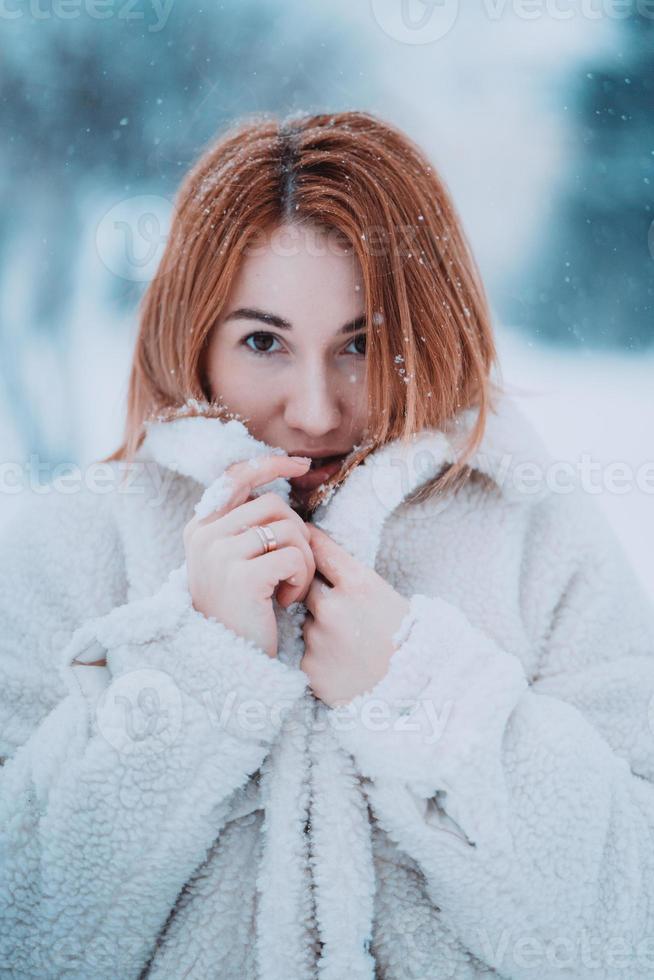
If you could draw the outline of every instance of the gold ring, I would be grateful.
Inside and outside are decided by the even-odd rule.
[[[254,525],[253,528],[257,533],[261,539],[264,546],[263,554],[273,551],[278,547],[278,543],[274,533],[269,526]]]

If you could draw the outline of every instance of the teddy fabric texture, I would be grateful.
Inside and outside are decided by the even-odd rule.
[[[133,466],[110,463],[103,480],[68,494],[48,492],[25,504],[1,543],[0,617],[0,976],[13,978],[282,980],[535,978],[630,978],[654,976],[654,611],[596,500],[578,486],[563,494],[548,477],[553,461],[513,400],[503,395],[471,464],[473,478],[459,492],[411,502],[408,495],[453,460],[476,415],[468,409],[441,430],[429,429],[378,448],[314,511],[313,522],[410,600],[385,677],[350,703],[330,708],[314,696],[302,669],[304,605],[274,606],[280,639],[277,659],[193,607],[188,589],[181,530],[194,512],[207,513],[226,498],[229,464],[283,451],[255,439],[241,423],[201,415],[152,421]],[[290,485],[282,478],[254,492],[279,492],[288,503]]]

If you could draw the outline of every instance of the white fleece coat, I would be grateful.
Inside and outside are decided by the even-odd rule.
[[[555,493],[520,465],[531,461],[545,478],[550,457],[520,411],[505,395],[472,465],[494,482],[473,481],[455,496],[410,504],[406,495],[453,457],[447,433],[426,429],[407,444],[396,441],[376,451],[314,512],[314,522],[411,600],[386,676],[347,706],[329,708],[313,696],[302,669],[304,606],[274,607],[280,632],[277,660],[193,608],[187,589],[182,530],[198,503],[203,514],[225,494],[225,467],[271,452],[238,422],[199,417],[150,424],[136,478],[119,490],[120,463],[92,490],[46,494],[27,506],[2,541],[0,679],[0,976],[20,978],[257,980],[399,980],[403,978],[630,978],[654,976],[654,614],[620,546],[591,495]],[[277,491],[288,501],[289,483],[281,478],[256,491]],[[450,431],[466,433],[474,417],[467,411]]]

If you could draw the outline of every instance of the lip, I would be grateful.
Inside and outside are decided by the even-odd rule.
[[[326,458],[334,456],[342,457],[348,454],[352,450],[348,449],[342,451],[334,450],[311,450],[298,449],[291,451],[287,451],[288,456],[301,456],[313,458]]]
[[[296,477],[292,477],[289,481],[294,488],[301,490],[313,490],[338,472],[347,453],[343,453],[334,460],[315,468],[309,469],[304,473]]]

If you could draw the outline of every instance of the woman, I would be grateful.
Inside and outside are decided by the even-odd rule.
[[[654,630],[650,609],[620,546],[592,501],[578,492],[556,492],[551,460],[511,399],[489,380],[496,357],[484,291],[447,191],[420,150],[396,129],[364,112],[241,122],[210,147],[184,180],[161,267],[144,298],[131,378],[124,444],[104,465],[102,482],[71,495],[44,495],[4,537],[0,711],[0,962],[7,977],[324,979],[651,976],[654,917],[654,770],[650,702],[654,688]]]

